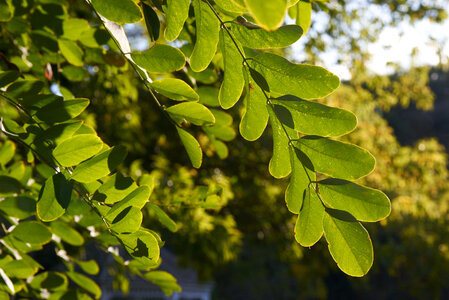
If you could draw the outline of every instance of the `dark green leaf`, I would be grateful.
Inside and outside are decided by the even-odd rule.
[[[8,197],[2,201],[0,201],[0,210],[4,212],[8,216],[15,217],[21,219],[27,218],[35,213],[36,209],[36,201],[33,199],[26,196],[17,196],[15,197]]]
[[[37,270],[28,264],[25,260],[21,259],[19,260],[14,260],[10,261],[1,267],[4,270],[8,277],[23,279],[26,279],[31,277],[35,274]]]
[[[307,165],[308,168],[321,173],[338,178],[353,180],[357,179],[368,174],[374,169],[375,163],[374,157],[366,150],[354,145],[332,140],[326,138],[315,136],[306,136],[294,142],[294,146],[306,155],[314,166]]]
[[[21,189],[22,185],[18,180],[9,176],[0,175],[0,197],[16,194],[19,194]]]
[[[200,86],[197,91],[197,92],[199,96],[199,103],[201,103],[208,106],[209,107],[219,107],[220,105],[218,98],[219,90],[216,88],[208,86]]]
[[[63,122],[71,119],[77,116],[82,113],[89,104],[89,99],[72,99],[64,101],[59,100],[55,101],[43,107],[37,111],[36,116],[41,120],[46,122],[50,124]]]
[[[50,272],[46,271],[38,274],[33,278],[30,284],[31,287],[38,290],[41,289],[45,289],[51,291],[57,291],[66,290],[68,286],[68,280],[66,276],[62,273],[56,272]]]
[[[151,6],[150,6],[144,3],[146,2],[141,2],[144,17],[148,33],[151,41],[155,41],[159,38],[160,28],[160,22],[158,16]]]

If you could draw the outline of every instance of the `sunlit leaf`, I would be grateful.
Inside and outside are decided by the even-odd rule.
[[[184,130],[178,127],[176,127],[177,131],[184,146],[186,150],[193,167],[198,168],[201,166],[202,160],[202,151],[199,143],[198,142],[191,134]]]
[[[174,47],[167,45],[157,44],[148,50],[144,52],[135,52],[131,54],[131,56],[135,63],[149,72],[164,73],[182,69],[185,64],[185,58],[183,53],[178,49]]]
[[[312,5],[312,1],[308,1],[300,0],[296,5],[296,24],[300,26],[303,30],[305,35],[306,34],[310,27],[311,23]]]
[[[307,167],[321,173],[338,178],[350,180],[355,180],[370,173],[374,169],[375,163],[374,157],[366,150],[354,145],[316,136],[306,136],[294,142],[294,146],[306,155],[310,160],[312,165],[309,164]]]
[[[15,151],[16,147],[14,143],[8,140],[6,140],[0,147],[0,165],[5,165],[13,158]]]
[[[174,232],[178,231],[177,230],[177,224],[169,217],[165,211],[164,211],[158,206],[152,203],[149,203],[149,205],[150,209],[154,212],[160,222],[171,231]]]
[[[313,245],[320,239],[323,234],[323,221],[325,209],[321,201],[312,187],[305,189],[305,192],[303,204],[298,216],[298,218],[295,227],[295,239],[301,246],[305,247],[309,247]]]
[[[80,135],[76,135],[66,140],[61,143],[53,150],[53,154],[55,158],[62,166],[67,167],[74,166],[91,157],[98,153],[103,147],[103,143],[99,137],[95,135],[87,134],[82,134]]]
[[[70,64],[77,66],[83,66],[84,64],[83,57],[84,55],[82,50],[74,41],[65,39],[58,39],[58,45],[60,50],[62,54],[67,60]]]
[[[37,204],[37,214],[39,218],[43,221],[47,222],[52,221],[58,218],[64,214],[70,202],[71,198],[72,190],[73,186],[65,178],[63,174],[59,173],[47,179],[41,190]]]
[[[124,245],[127,252],[135,259],[140,263],[145,266],[151,267],[157,265],[159,259],[160,251],[159,247],[158,242],[154,236],[150,233],[146,231],[140,230],[136,232],[131,234],[120,234],[119,237],[122,241]]]
[[[174,292],[181,292],[181,287],[179,286],[175,277],[169,273],[165,271],[156,270],[156,271],[147,272],[144,276],[144,278],[155,284],[159,286],[166,296],[170,296]]]
[[[68,286],[68,281],[67,277],[63,273],[48,271],[37,274],[33,279],[30,284],[31,287],[38,290],[41,289],[45,289],[49,291],[57,291],[66,290]]]
[[[232,26],[232,34],[246,47],[256,49],[283,48],[288,46],[294,43],[302,36],[303,31],[300,26],[294,25],[288,25],[282,26],[277,29],[273,31],[267,31],[261,28],[249,28],[246,26],[236,24]]]
[[[39,245],[45,244],[51,240],[52,235],[50,231],[46,226],[39,222],[35,221],[25,221],[19,223],[13,230],[10,234],[15,238],[27,243],[34,244],[41,244]]]
[[[150,196],[151,192],[149,186],[143,185],[130,193],[123,199],[115,204],[109,211],[106,216],[110,219],[114,219],[125,209],[130,206],[133,206],[139,209],[143,208],[143,207],[147,202]]]
[[[163,95],[171,99],[176,100],[183,100],[194,101],[199,99],[198,94],[186,83],[182,80],[174,78],[164,78],[164,79],[153,81],[151,84],[153,88]]]
[[[134,233],[139,229],[142,222],[143,217],[142,213],[138,207],[132,206],[128,206],[119,212],[113,219],[108,215],[106,215],[106,219],[110,222],[112,230],[119,233]]]
[[[73,271],[72,271],[65,272],[69,278],[81,288],[85,290],[94,295],[97,300],[101,297],[101,290],[99,286],[91,279],[84,275]]]
[[[82,113],[89,104],[89,99],[72,99],[64,101],[60,100],[57,100],[43,107],[37,111],[36,116],[41,120],[51,124],[57,123],[69,120],[77,116]]]
[[[269,30],[273,30],[280,26],[283,20],[286,13],[287,7],[287,0],[273,0],[269,1],[251,0],[244,0],[245,3],[249,11],[253,16],[258,24],[265,28]]]
[[[99,273],[100,269],[96,261],[92,259],[91,260],[85,261],[75,260],[76,264],[81,267],[82,270],[88,274],[93,275],[95,275]]]
[[[80,246],[84,244],[84,239],[82,235],[71,226],[64,222],[58,221],[54,221],[50,223],[50,227],[53,233],[60,238],[65,242],[71,245],[76,246]]]
[[[92,5],[96,11],[107,19],[114,22],[119,23],[135,23],[140,21],[142,17],[141,12],[139,8],[135,2],[131,0],[92,0]]]
[[[95,192],[93,196],[93,200],[106,203],[107,204],[112,204],[117,202],[121,200],[134,191],[137,187],[136,183],[129,177],[125,177],[119,172],[110,176],[109,180],[99,187]]]
[[[189,8],[190,4],[190,0],[167,0],[167,4],[166,19],[167,24],[165,32],[165,36],[168,41],[172,41],[176,39],[180,33],[186,20],[188,17]]]
[[[319,188],[323,201],[330,207],[335,209],[344,210],[348,212],[360,221],[373,222],[378,221],[387,217],[391,210],[390,202],[387,196],[381,191],[366,187],[344,180],[329,178],[319,182]]]
[[[329,246],[329,250],[334,260],[336,261],[339,268],[348,275],[360,277],[366,274],[373,264],[373,249],[370,237],[366,229],[349,214],[342,211],[331,210],[327,210],[324,216],[323,226],[324,228],[324,234]]]
[[[166,110],[176,123],[180,124],[184,122],[184,121],[188,121],[194,124],[199,126],[204,125],[209,125],[215,123],[215,118],[214,116],[207,107],[199,103],[193,102],[185,102],[168,107]]]
[[[34,214],[36,210],[36,201],[33,199],[26,196],[17,196],[15,197],[8,197],[1,201],[0,202],[0,210],[4,212],[7,216],[15,217],[20,219],[24,219]]]
[[[197,73],[206,69],[214,56],[216,51],[219,39],[220,24],[217,18],[207,4],[201,0],[193,0],[193,4],[196,22],[196,39],[194,48],[190,58],[190,67]]]

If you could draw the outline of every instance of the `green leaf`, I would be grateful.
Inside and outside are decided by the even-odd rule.
[[[118,236],[123,243],[128,253],[141,264],[148,267],[153,267],[157,265],[159,259],[160,251],[159,247],[158,242],[154,236],[149,232],[141,230],[131,234],[121,234]]]
[[[51,291],[59,291],[66,290],[68,286],[68,280],[66,276],[62,273],[56,272],[50,272],[46,271],[38,274],[33,278],[30,284],[32,288],[37,290],[41,289],[45,289]]]
[[[232,126],[233,122],[233,117],[226,112],[214,109],[211,109],[215,119],[215,124],[212,126],[203,127],[204,131],[209,135],[212,135],[219,139],[226,141],[230,141],[234,139],[236,135],[236,133]]]
[[[222,9],[228,12],[234,13],[238,13],[238,14],[247,12],[247,9],[243,6],[239,5],[232,0],[215,0],[214,2]],[[243,5],[243,1],[241,1]]]
[[[325,237],[328,243],[330,253],[340,269],[345,273],[352,276],[360,277],[366,274],[373,264],[373,249],[370,237],[366,229],[349,214],[342,211],[332,210],[327,210],[324,216],[323,224]]]
[[[244,0],[245,4],[249,11],[253,16],[257,23],[268,30],[274,30],[282,24],[287,8],[287,0],[273,0],[269,1],[251,0]]]
[[[140,21],[142,17],[141,12],[139,8],[135,2],[131,0],[92,0],[92,5],[96,11],[107,19],[114,22],[123,24],[124,23],[135,23]]]
[[[333,177],[350,180],[355,180],[370,173],[374,169],[375,163],[374,157],[366,150],[354,145],[332,140],[331,139],[315,136],[306,136],[294,142],[294,146],[306,155],[310,160],[312,165],[306,165],[310,169]]]
[[[337,88],[340,83],[338,77],[321,67],[302,64],[294,64],[282,57],[271,53],[261,53],[254,58],[252,65],[254,69],[260,73],[267,81],[271,90],[281,94],[292,94],[303,99],[313,99],[325,97]]]
[[[315,173],[305,168],[298,157],[298,155],[295,148],[289,147],[291,165],[292,167],[292,171],[289,184],[285,192],[285,200],[288,210],[294,214],[298,214],[303,204],[303,200],[305,191],[308,187],[310,182],[315,181],[316,177]]]
[[[99,137],[95,135],[89,134],[79,134],[81,135],[76,135],[64,141],[60,144],[53,150],[53,154],[55,158],[62,166],[67,167],[74,166],[91,157],[98,153],[103,147],[103,143]]]
[[[210,141],[215,150],[215,151],[220,159],[224,159],[228,157],[229,153],[228,146],[227,148],[226,144],[219,140],[215,139],[211,139],[211,141]]]
[[[83,271],[90,275],[94,275],[98,274],[100,270],[98,265],[96,261],[92,259],[91,260],[85,261],[75,260],[76,264],[80,266]]]
[[[267,31],[261,28],[249,28],[246,26],[236,24],[232,26],[232,33],[238,41],[239,41],[246,47],[256,49],[283,48],[288,46],[294,43],[302,36],[303,31],[300,26],[294,25],[288,25],[282,26],[277,29],[273,31]]]
[[[214,57],[218,45],[220,25],[219,21],[207,4],[201,0],[193,0],[193,4],[196,22],[196,40],[194,48],[190,58],[190,66],[194,72],[199,72],[205,70]]]
[[[13,158],[15,151],[16,148],[14,143],[8,140],[6,140],[2,146],[1,144],[0,151],[0,165],[4,166]]]
[[[299,132],[306,134],[325,136],[341,136],[353,130],[357,124],[357,119],[355,115],[346,110],[327,106],[319,103],[303,100],[291,95],[287,95],[271,100],[273,104],[280,105],[275,107],[276,114],[282,123]]]
[[[197,91],[197,92],[199,96],[199,103],[206,105],[209,107],[219,107],[220,105],[218,98],[219,90],[216,88],[209,86],[200,86]]]
[[[84,244],[84,239],[82,235],[71,226],[64,222],[56,221],[54,221],[50,223],[50,227],[53,233],[60,238],[65,242],[71,245],[76,246],[80,246]]]
[[[81,67],[71,66],[73,65],[68,65],[63,68],[62,73],[67,79],[74,82],[78,82],[82,81],[87,78],[89,74],[87,70]]]
[[[297,3],[296,8],[296,24],[300,26],[303,30],[305,35],[306,34],[310,27],[311,23],[312,5],[312,1],[307,1],[301,0]]]
[[[131,54],[132,58],[136,64],[143,68],[149,72],[162,73],[168,72],[172,72],[183,68],[185,64],[185,58],[183,53],[178,49],[174,47],[167,45],[163,45],[157,44],[148,50],[144,52],[135,52]]]
[[[273,154],[269,164],[269,171],[272,176],[276,178],[281,178],[285,177],[289,175],[291,171],[291,166],[289,150],[289,140],[284,129],[281,124],[277,119],[275,113],[271,107],[267,106],[270,118],[270,123],[272,128],[273,136]],[[297,137],[297,134],[292,131],[291,129],[285,128],[289,134],[291,139]]]
[[[88,183],[94,181],[107,175],[113,171],[124,159],[126,155],[126,148],[122,146],[116,146],[106,151],[101,153],[78,165],[72,174],[71,179],[84,183]]]
[[[58,124],[50,127],[43,132],[36,136],[35,140],[32,142],[35,144],[43,144],[47,143],[53,145],[51,146],[56,146],[73,136],[84,123],[81,121],[72,122],[68,123]]]
[[[169,273],[165,271],[156,270],[156,271],[147,272],[144,276],[144,278],[155,284],[159,286],[166,296],[170,296],[174,292],[181,292],[181,288],[177,283],[177,281],[175,277]]]
[[[19,194],[21,190],[22,186],[22,184],[16,179],[9,176],[0,175],[0,197],[17,194]]]
[[[36,116],[41,120],[51,124],[63,122],[74,118],[82,113],[86,109],[89,104],[89,99],[72,99],[64,101],[60,100],[57,100],[41,108],[37,111]]]
[[[73,41],[65,39],[58,39],[58,45],[60,50],[62,54],[67,60],[70,64],[77,66],[82,66],[84,65],[83,58],[84,54],[81,48]]]
[[[122,211],[128,207],[133,206],[142,209],[147,202],[150,196],[151,192],[149,186],[143,185],[133,191],[129,194],[122,200],[114,205],[109,211],[106,216],[107,218],[112,219],[116,218]]]
[[[266,104],[267,100],[262,90],[254,81],[251,77],[247,76],[247,80],[250,82],[247,88],[246,96],[244,100],[246,109],[242,117],[239,127],[240,134],[247,140],[252,141],[257,140],[263,133],[266,127],[268,122],[269,116]],[[246,72],[245,67],[244,70]]]
[[[166,110],[176,123],[180,124],[186,121],[191,122],[191,123],[199,126],[206,125],[214,124],[215,120],[215,117],[207,107],[199,103],[193,102],[182,102],[184,103],[177,104],[167,108]]]
[[[242,71],[243,59],[233,42],[226,31],[223,28],[220,32],[220,42],[224,65],[224,78],[219,91],[219,101],[222,108],[228,109],[235,105],[235,104],[239,99],[242,93],[244,85],[244,75]],[[237,46],[241,49],[240,45]]]
[[[88,20],[76,18],[71,18],[69,19],[64,19],[62,25],[63,29],[63,33],[62,37],[71,40],[75,41],[79,39],[83,32],[89,30],[89,25],[87,21]]]
[[[314,245],[320,239],[323,234],[323,221],[325,210],[325,208],[321,202],[313,188],[310,187],[305,190],[304,201],[295,226],[295,239],[301,246],[305,247],[309,247]]]
[[[155,41],[159,38],[160,30],[160,22],[157,14],[153,9],[152,7],[148,5],[144,2],[141,2],[144,17],[148,33],[151,41]]]
[[[4,212],[8,216],[15,217],[21,219],[25,219],[29,217],[35,213],[36,209],[36,201],[33,199],[26,196],[19,196],[15,197],[8,197],[2,201],[0,201],[0,210]]]
[[[142,213],[139,208],[133,206],[129,206],[122,210],[121,210],[119,214],[112,220],[109,215],[106,215],[106,219],[110,222],[112,230],[119,233],[133,233],[137,231],[140,227],[142,222],[143,217]]]
[[[355,217],[358,221],[375,222],[385,218],[390,214],[391,208],[390,202],[387,196],[381,191],[366,187],[344,180],[329,178],[319,182],[319,189],[323,200],[328,207],[346,211]]]
[[[97,300],[101,297],[101,290],[99,287],[93,280],[82,274],[71,271],[66,272],[66,273],[69,278],[81,288],[89,292],[94,295]]]
[[[214,83],[218,80],[218,76],[216,71],[214,69],[213,65],[211,64],[203,71],[199,72],[195,72],[189,67],[187,67],[187,74],[192,77],[198,82],[200,82],[206,84],[210,84]]]
[[[11,2],[12,1],[4,0],[0,0],[0,22],[6,22],[10,21],[13,16],[14,11],[14,7]]]
[[[151,86],[163,95],[171,99],[176,100],[183,101],[181,100],[195,101],[199,99],[198,94],[186,83],[182,80],[174,78],[164,78],[164,79],[153,81],[151,84]]]
[[[97,191],[94,194],[92,199],[96,201],[103,202],[107,204],[112,204],[118,202],[124,198],[132,192],[137,189],[137,186],[133,179],[129,177],[125,177],[119,172],[112,175],[108,181],[99,187]]]
[[[52,234],[48,228],[44,225],[39,222],[35,221],[25,221],[19,223],[13,230],[10,234],[13,237],[26,243],[33,244],[38,244],[40,245],[48,243],[51,240]]]
[[[39,218],[43,221],[47,222],[52,221],[58,218],[64,214],[70,202],[71,198],[72,190],[73,186],[65,178],[63,174],[59,173],[47,179],[41,190],[37,204],[37,214]]]
[[[28,96],[31,97],[37,96],[37,92],[38,94],[42,89],[44,87],[44,83],[42,81],[32,80],[22,80],[20,81],[16,81],[9,86],[8,86],[7,90],[7,94],[8,94],[10,98],[16,99]]]
[[[19,260],[14,260],[10,261],[1,267],[4,270],[8,277],[23,279],[26,279],[31,277],[35,274],[37,270],[28,264],[25,260],[21,259]]]
[[[172,41],[176,39],[179,35],[188,16],[190,4],[190,0],[167,0],[166,23],[167,23],[165,31],[165,37],[168,41]]]
[[[13,82],[18,79],[20,75],[19,72],[15,71],[3,71],[5,72],[0,72],[0,87],[3,87]]]
[[[158,206],[152,203],[149,203],[149,206],[156,215],[159,221],[172,232],[176,232],[177,230],[177,225],[165,212]]]
[[[186,150],[193,167],[198,168],[201,166],[202,160],[202,151],[199,143],[198,142],[191,134],[184,130],[178,127],[176,127],[179,136]]]

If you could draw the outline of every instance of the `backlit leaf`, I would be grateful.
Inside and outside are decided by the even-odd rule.
[[[357,119],[355,115],[346,110],[327,106],[319,103],[303,100],[291,95],[287,95],[271,100],[273,104],[280,105],[275,107],[275,111],[280,120],[283,124],[304,134],[308,134],[324,136],[338,136],[343,135],[353,130],[357,124]]]
[[[57,123],[69,120],[77,116],[82,113],[89,104],[89,99],[72,99],[64,101],[60,100],[57,100],[43,107],[37,111],[36,116],[41,120],[46,122],[50,124]]]
[[[144,278],[155,284],[159,286],[166,296],[170,296],[173,292],[181,292],[181,288],[178,284],[176,278],[168,272],[159,270],[154,270],[156,271],[152,271],[145,273]]]
[[[7,216],[15,217],[20,219],[24,219],[34,214],[36,210],[36,201],[33,199],[26,196],[18,196],[16,197],[8,197],[1,201],[0,202],[0,210],[4,212]]]
[[[244,0],[245,4],[249,11],[253,16],[258,24],[265,28],[269,30],[273,30],[280,26],[284,18],[287,8],[287,0],[273,0],[269,1],[251,0]]]
[[[301,0],[297,3],[296,8],[296,24],[300,26],[303,30],[305,35],[306,34],[310,27],[311,23],[312,5],[312,1],[307,1]]]
[[[360,277],[366,274],[373,264],[373,249],[370,237],[366,229],[349,214],[342,211],[331,210],[327,210],[324,216],[323,226],[324,228],[324,234],[329,246],[329,250],[333,258],[336,262],[339,268],[348,275]]]
[[[13,230],[10,234],[15,238],[27,243],[34,244],[45,244],[51,240],[52,235],[50,231],[46,226],[39,222],[35,221],[25,221],[19,223]]]
[[[69,204],[71,199],[72,189],[72,184],[68,182],[65,178],[63,174],[59,173],[47,179],[41,190],[37,204],[37,214],[39,218],[43,221],[47,222],[52,221],[58,218],[64,214]]]
[[[329,178],[319,182],[319,189],[323,200],[327,205],[329,207],[336,209],[347,211],[359,221],[373,222],[378,221],[387,217],[391,210],[390,202],[387,196],[381,191],[366,187],[344,180]]]
[[[188,17],[189,8],[190,4],[190,0],[167,0],[167,4],[166,19],[167,25],[165,31],[165,37],[168,41],[172,41],[176,39],[180,33],[186,20]]]
[[[122,200],[115,204],[109,211],[106,216],[111,220],[115,218],[125,209],[130,206],[133,206],[139,209],[143,208],[143,207],[147,202],[150,196],[151,192],[149,186],[143,185],[133,191],[129,194]]]
[[[119,233],[133,233],[137,231],[140,227],[142,222],[143,217],[142,213],[139,208],[133,206],[129,206],[122,210],[121,210],[119,214],[112,219],[109,215],[106,215],[106,219],[110,222],[112,230]]]
[[[164,78],[164,79],[153,81],[151,84],[153,88],[163,95],[171,99],[176,100],[183,100],[194,101],[199,99],[198,94],[186,83],[182,80],[174,78]]]
[[[129,177],[125,177],[119,172],[111,176],[107,182],[100,186],[93,196],[93,200],[106,203],[107,204],[112,204],[117,202],[121,200],[134,191],[137,187],[136,183]]]
[[[60,50],[62,54],[67,60],[70,64],[77,66],[83,66],[84,64],[83,57],[84,55],[82,49],[73,41],[65,39],[58,39],[58,45]]]
[[[312,187],[306,189],[304,199],[304,201],[295,226],[295,239],[301,246],[305,247],[309,247],[313,245],[320,239],[323,234],[323,221],[325,210],[325,208],[315,192]]]
[[[100,270],[98,265],[96,261],[92,259],[91,260],[85,261],[75,260],[76,264],[81,267],[82,270],[88,274],[93,275],[94,275],[98,274]]]
[[[103,143],[99,137],[95,135],[87,134],[79,134],[81,135],[76,135],[64,141],[60,144],[53,150],[53,154],[55,158],[62,166],[67,167],[74,166],[91,157],[98,153],[103,147]]]
[[[154,212],[160,222],[171,231],[174,232],[178,231],[177,230],[177,224],[169,217],[165,211],[164,211],[158,206],[152,203],[149,203],[149,205],[150,209]]]
[[[219,39],[220,24],[217,18],[207,4],[201,0],[193,0],[193,4],[196,22],[196,39],[194,48],[190,58],[190,66],[194,72],[199,72],[207,68],[215,54]]]
[[[14,143],[8,140],[6,140],[0,147],[0,165],[5,165],[13,158],[15,151],[16,148]]]
[[[251,64],[255,70],[259,72],[267,81],[271,90],[283,94],[292,94],[303,99],[313,99],[325,97],[337,88],[340,83],[338,77],[321,67],[303,64],[294,64],[282,57],[271,53],[261,53],[254,58],[254,62]]]
[[[158,242],[154,236],[150,233],[146,231],[140,230],[136,232],[131,234],[121,234],[118,236],[122,241],[124,245],[127,252],[135,259],[140,263],[145,266],[149,267],[156,266],[158,262],[160,253]]]
[[[314,171],[338,178],[350,180],[355,180],[370,173],[374,169],[375,163],[374,157],[366,150],[354,145],[316,136],[306,136],[294,142],[294,146],[306,155],[314,166],[306,166],[310,169],[313,167]]]
[[[84,275],[73,271],[72,271],[65,272],[69,278],[81,288],[89,292],[95,296],[95,299],[99,299],[101,296],[101,290],[97,284],[91,279]]]
[[[174,47],[167,45],[157,44],[148,50],[144,52],[135,52],[131,54],[131,56],[135,63],[149,72],[153,72],[160,73],[170,72],[182,69],[185,64],[185,58],[183,53],[178,49]]]
[[[277,29],[273,31],[267,31],[261,28],[249,28],[246,26],[236,24],[232,26],[232,33],[235,37],[238,40],[246,47],[256,49],[283,48],[288,46],[294,43],[302,36],[303,31],[300,26],[294,25],[288,25],[282,26]]]
[[[202,151],[199,143],[198,142],[191,134],[184,130],[178,127],[176,127],[177,131],[184,146],[191,162],[193,166],[193,167],[198,168],[201,166],[202,160]]]
[[[193,102],[185,102],[168,107],[166,110],[176,123],[180,124],[183,122],[188,121],[192,123],[199,126],[204,125],[209,125],[215,123],[215,118],[214,116],[207,107],[199,103]]]
[[[135,23],[140,21],[142,17],[141,12],[139,8],[135,2],[131,0],[92,0],[92,5],[96,11],[107,19],[114,22],[119,23]]]
[[[71,226],[64,222],[56,221],[54,221],[50,223],[50,227],[52,231],[55,235],[59,237],[65,242],[71,245],[76,246],[80,246],[84,244],[84,239],[82,235]]]

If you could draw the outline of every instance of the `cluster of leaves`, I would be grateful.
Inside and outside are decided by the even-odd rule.
[[[106,29],[95,28],[83,19],[72,18],[68,13],[68,3],[48,0],[41,0],[32,5],[16,1],[4,1],[5,12],[1,16],[2,32],[17,44],[16,52],[3,57],[2,68],[10,70],[1,73],[2,133],[10,140],[16,140],[24,149],[15,155],[14,144],[8,141],[1,145],[6,157],[2,167],[2,192],[4,234],[2,241],[8,251],[2,254],[6,263],[1,266],[4,291],[37,297],[46,289],[58,296],[78,291],[64,291],[68,278],[96,297],[100,297],[100,290],[89,278],[75,271],[73,264],[84,265],[68,254],[64,243],[80,247],[87,241],[72,228],[78,228],[112,253],[116,261],[128,271],[161,285],[166,292],[180,290],[174,278],[160,271],[152,271],[159,263],[159,248],[162,242],[158,234],[141,226],[144,205],[169,229],[176,230],[174,223],[162,209],[152,202],[147,205],[154,183],[152,177],[145,174],[133,179],[115,171],[126,156],[125,148],[118,146],[111,148],[100,139],[93,128],[76,119],[90,103],[88,99],[76,99],[58,80],[57,85],[63,97],[51,94],[45,80],[52,81],[53,69],[70,81],[83,80],[89,73],[83,66],[107,63],[119,67],[133,67],[162,112],[175,128],[193,166],[198,168],[202,165],[203,154],[200,144],[192,133],[193,125],[199,126],[207,140],[219,157],[225,158],[229,152],[225,142],[235,138],[231,116],[222,110],[232,108],[242,97],[245,109],[239,125],[240,133],[247,140],[256,141],[270,122],[273,134],[273,153],[268,170],[274,178],[291,177],[285,196],[288,209],[298,216],[295,231],[296,240],[305,247],[315,244],[324,234],[333,258],[345,273],[355,276],[364,276],[373,263],[373,250],[369,235],[359,221],[374,222],[386,217],[390,211],[390,202],[383,193],[351,182],[370,173],[374,167],[374,158],[366,151],[354,145],[330,139],[350,132],[356,127],[357,118],[348,111],[310,101],[328,95],[338,87],[339,79],[321,67],[295,64],[278,55],[260,50],[286,47],[299,39],[310,23],[310,5],[301,1],[214,1],[167,1],[166,5],[158,1],[136,3],[131,0],[90,0],[84,8],[96,13]],[[26,254],[51,242],[55,244],[59,256],[64,259],[68,272],[39,273],[51,278],[51,284],[43,280],[30,287],[24,280],[39,271],[39,264]],[[143,52],[132,52],[122,24],[138,22],[145,19],[151,42],[151,48]],[[216,195],[219,191],[210,187],[196,190],[190,202],[205,208],[217,208],[223,204]],[[187,43],[180,49],[164,43],[160,33],[161,17],[166,21],[165,38],[169,42],[178,39]],[[281,25],[289,7],[296,7],[298,25]],[[215,67],[222,69],[224,76],[219,91],[208,85],[216,80]],[[126,262],[115,249],[120,244],[134,259]],[[14,274],[16,261],[29,267],[25,273]],[[180,103],[168,106],[159,102],[160,95]],[[85,267],[88,274],[97,270]],[[188,17],[192,6],[194,19]],[[187,56],[190,66],[184,69]],[[195,80],[204,84],[195,87]]]

